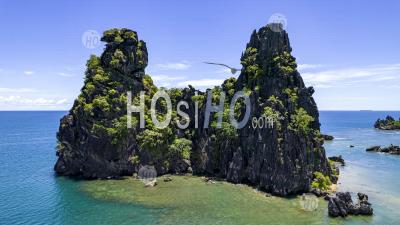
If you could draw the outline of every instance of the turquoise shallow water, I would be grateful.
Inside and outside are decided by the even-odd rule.
[[[387,155],[379,153],[372,153],[364,151],[368,147],[374,145],[386,146],[392,144],[400,145],[400,131],[380,131],[373,128],[373,124],[378,117],[383,118],[388,114],[394,116],[397,120],[400,116],[400,112],[380,112],[363,111],[359,112],[321,112],[321,116],[322,132],[333,135],[336,139],[331,142],[325,142],[325,146],[328,156],[335,155],[342,155],[347,164],[341,171],[339,182],[339,190],[354,192],[363,192],[369,195],[370,201],[373,205],[375,214],[371,223],[378,224],[400,224],[400,156]],[[349,148],[349,145],[354,145],[354,148]]]
[[[56,143],[55,136],[59,123],[59,119],[67,112],[0,112],[0,224],[151,224],[159,224],[162,216],[168,215],[169,208],[152,207],[146,204],[118,201],[111,199],[106,200],[92,196],[81,190],[86,181],[77,181],[61,177],[55,177],[52,169],[56,159],[54,147]],[[399,118],[400,112],[321,112],[322,133],[334,135],[336,139],[325,144],[328,155],[343,155],[348,165],[341,170],[339,189],[354,192],[361,191],[368,194],[375,210],[375,216],[371,218],[352,218],[344,220],[327,220],[326,212],[321,214],[321,224],[331,223],[386,224],[397,224],[400,213],[400,196],[399,191],[400,179],[400,157],[366,152],[365,148],[371,145],[377,145],[400,144],[400,132],[387,132],[377,131],[371,128],[374,121],[379,117],[383,117],[389,114]],[[351,144],[356,146],[351,149],[347,146]],[[224,221],[214,221],[219,224],[224,224]]]

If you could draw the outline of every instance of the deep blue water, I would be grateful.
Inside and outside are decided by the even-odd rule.
[[[54,176],[53,167],[56,159],[55,152],[56,141],[55,136],[58,129],[59,119],[67,112],[0,112],[0,224],[121,224],[129,222],[129,224],[155,224],[161,209],[154,209],[132,204],[125,204],[95,200],[79,191],[77,181]],[[339,189],[354,192],[361,191],[370,195],[370,199],[374,206],[376,212],[371,223],[378,224],[396,224],[400,215],[400,157],[366,152],[365,148],[372,145],[388,145],[392,143],[400,145],[400,132],[386,131],[378,131],[372,128],[374,122],[378,117],[382,118],[389,114],[397,118],[400,117],[400,112],[373,112],[369,111],[349,112],[342,112],[324,111],[319,114],[323,133],[334,135],[336,140],[325,144],[327,155],[342,155],[348,164],[341,171]],[[350,143],[355,148],[349,148]]]

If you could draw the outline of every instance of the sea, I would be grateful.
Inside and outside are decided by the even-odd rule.
[[[327,141],[324,145],[327,156],[342,155],[346,163],[340,170],[338,190],[351,192],[354,197],[359,191],[367,194],[374,209],[374,216],[352,216],[345,218],[328,218],[327,203],[319,198],[312,208],[304,208],[299,197],[294,196],[289,198],[270,197],[250,187],[222,182],[206,183],[199,177],[185,177],[175,176],[171,182],[166,183],[160,180],[159,185],[153,188],[144,188],[140,181],[129,178],[122,180],[100,180],[86,181],[56,176],[53,170],[56,159],[56,134],[61,118],[68,113],[64,111],[53,111],[17,112],[5,111],[0,113],[0,224],[351,224],[400,224],[400,156],[366,152],[367,147],[375,145],[386,146],[392,144],[400,145],[400,131],[380,131],[373,128],[375,120],[390,115],[396,118],[400,118],[400,112],[390,111],[320,111],[321,132],[335,137],[334,141]]]

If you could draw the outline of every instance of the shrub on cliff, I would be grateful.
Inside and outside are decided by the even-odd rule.
[[[179,156],[183,159],[189,160],[192,147],[192,141],[189,140],[185,138],[178,138],[173,141],[173,142],[169,147],[170,154],[175,154]]]
[[[285,51],[283,53],[275,55],[272,60],[273,67],[275,67],[278,71],[278,73],[284,74],[288,74],[292,73],[296,70],[297,66],[297,64],[294,57],[289,53]]]
[[[257,61],[257,57],[258,53],[257,54],[257,49],[252,47],[248,47],[250,48],[247,48],[241,58],[241,63],[243,66],[244,71],[247,73],[250,78],[250,79],[254,79],[262,75],[262,71]]]
[[[325,176],[320,172],[315,172],[314,175],[314,179],[312,183],[312,187],[315,188],[317,188],[323,190],[329,190],[329,189],[332,184],[330,179],[329,176]]]
[[[292,117],[292,120],[290,124],[289,125],[289,129],[307,134],[311,132],[312,130],[309,125],[310,125],[310,123],[314,121],[314,118],[307,113],[303,108],[298,108],[300,109],[296,109],[295,113]]]

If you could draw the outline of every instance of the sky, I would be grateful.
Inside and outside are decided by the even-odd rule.
[[[308,86],[314,86],[316,91],[314,97],[320,110],[400,110],[400,12],[400,1],[356,1],[348,0],[326,1],[164,1],[80,1],[76,0],[64,1],[44,1],[0,0],[0,110],[68,110],[79,93],[83,83],[86,59],[92,54],[100,55],[104,48],[103,42],[88,47],[82,40],[83,36],[89,32],[97,32],[101,34],[104,30],[112,28],[127,28],[137,31],[139,38],[147,43],[149,55],[149,64],[145,72],[151,75],[158,86],[173,87],[185,87],[188,83],[201,90],[220,84],[225,79],[235,75],[220,67],[204,64],[204,61],[221,62],[240,69],[240,57],[250,37],[252,31],[266,25],[272,15],[279,14],[284,17],[294,56],[297,60],[299,71]]]

